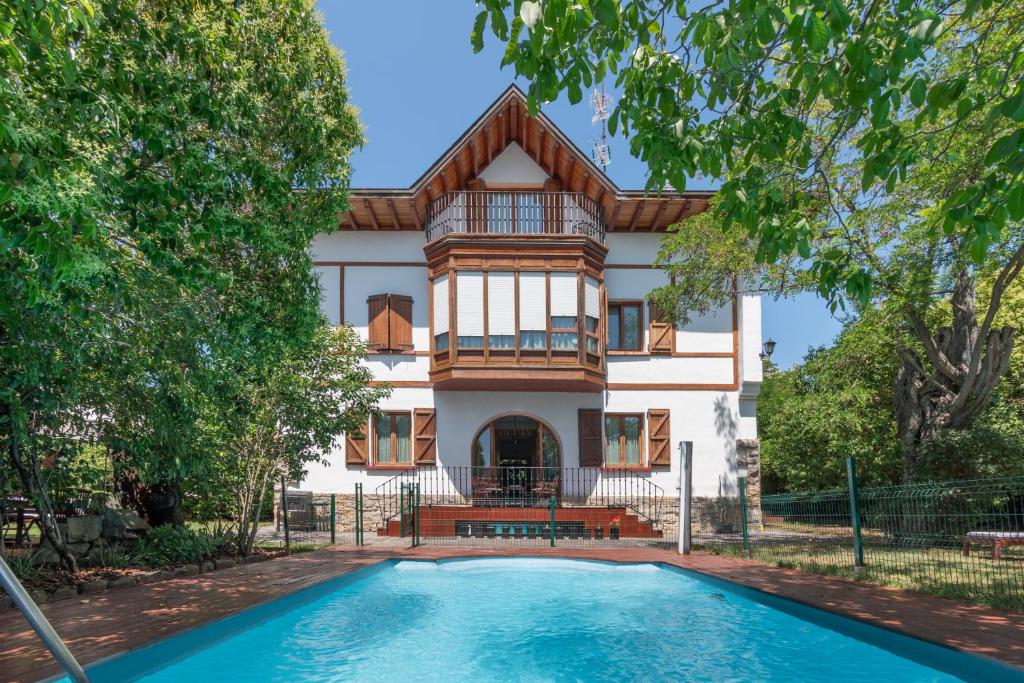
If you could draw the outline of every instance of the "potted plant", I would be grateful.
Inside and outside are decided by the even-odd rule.
[[[611,540],[618,540],[620,537],[620,525],[621,521],[619,517],[614,517],[611,521],[609,527],[609,535]]]

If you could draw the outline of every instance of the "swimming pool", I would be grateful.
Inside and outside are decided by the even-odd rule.
[[[1024,680],[1020,671],[666,565],[606,563],[563,559],[496,558],[467,560],[386,562],[252,609],[89,668],[92,681],[344,681],[572,681],[691,680],[736,681],[875,681]]]

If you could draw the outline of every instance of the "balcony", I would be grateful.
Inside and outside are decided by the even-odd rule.
[[[446,193],[428,205],[424,225],[427,243],[454,234],[521,237],[526,236],[565,236],[586,237],[603,244],[605,240],[604,208],[584,193],[528,191],[462,191]]]

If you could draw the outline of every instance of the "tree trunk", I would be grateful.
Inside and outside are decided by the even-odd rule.
[[[176,526],[183,526],[184,522],[180,481],[164,481],[148,484],[142,481],[134,470],[122,466],[116,468],[116,486],[124,504],[136,511],[153,527],[169,524]]]
[[[952,326],[937,328],[933,334],[924,325],[922,316],[910,314],[911,331],[924,347],[928,363],[913,349],[903,349],[903,362],[897,373],[894,389],[894,404],[902,449],[904,483],[913,482],[925,456],[924,445],[942,431],[967,427],[989,404],[998,381],[1007,372],[1013,345],[1014,328],[989,329],[986,333],[979,328],[976,311],[975,279],[962,272],[957,280],[951,299],[953,317]]]
[[[17,436],[13,423],[12,411],[6,406],[6,410],[10,423],[10,437],[9,452],[13,466],[18,473],[26,497],[36,505],[40,513],[38,522],[43,535],[60,559],[65,568],[72,573],[77,573],[79,569],[76,558],[67,548],[56,527],[56,523],[49,505],[45,499],[43,493],[37,489],[34,468],[30,468],[22,459]]]

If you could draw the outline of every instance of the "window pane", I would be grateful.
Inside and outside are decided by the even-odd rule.
[[[480,434],[474,444],[473,453],[473,465],[477,467],[488,467],[492,465],[491,452],[491,427],[487,426]]]
[[[440,334],[435,335],[435,350],[440,352],[448,350],[449,346],[449,336],[447,332],[446,333]]]
[[[521,348],[527,350],[544,350],[546,347],[546,332],[538,331],[521,331],[520,338]]]
[[[599,345],[597,337],[587,337],[587,349],[588,353],[595,354],[599,354]]]
[[[395,423],[396,441],[396,462],[400,464],[411,464],[411,416],[408,414],[397,414],[392,417]]]
[[[578,337],[576,333],[553,332],[552,335],[552,348],[556,350],[576,350],[578,347]]]
[[[624,318],[624,338],[622,341],[622,349],[627,350],[638,350],[641,348],[640,337],[641,324],[640,319],[640,308],[637,306],[621,306],[622,314]]]
[[[640,465],[640,436],[641,428],[639,416],[625,416],[623,419],[625,431],[625,464],[632,466]]]
[[[491,349],[514,349],[514,335],[489,335],[489,345]]]
[[[590,316],[585,316],[586,331],[588,332],[596,334],[598,326],[598,318]]]
[[[466,336],[460,335],[457,337],[458,341],[458,347],[461,349],[479,349],[483,348],[483,336]]]
[[[575,329],[577,326],[577,318],[573,316],[551,316],[551,327],[554,329]]]
[[[377,462],[381,464],[388,464],[392,462],[391,445],[391,416],[387,414],[376,415],[375,424],[376,446],[376,454]]]
[[[608,313],[608,348],[618,350],[622,348],[620,335],[621,313],[621,308],[618,306],[610,306]]]
[[[621,465],[620,445],[621,427],[619,416],[606,416],[605,421],[605,461],[607,465]]]

